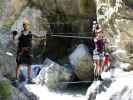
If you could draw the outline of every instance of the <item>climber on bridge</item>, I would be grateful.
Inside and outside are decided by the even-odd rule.
[[[18,40],[17,56],[16,59],[17,64],[16,71],[16,79],[19,80],[20,69],[20,65],[26,65],[28,68],[28,72],[27,70],[28,74],[28,82],[32,82],[32,71],[31,67],[32,61],[31,53],[32,43],[32,35],[30,30],[29,29],[30,22],[29,21],[26,17],[23,22],[23,30],[19,33],[21,34],[14,33],[13,35],[14,39]]]
[[[105,65],[108,65],[109,61],[109,56],[107,47],[107,43],[108,43],[106,38],[104,37],[102,29],[100,25],[99,24],[96,28],[96,37],[94,39],[95,45],[95,49],[93,54],[94,64],[95,67],[94,70],[95,77],[100,78],[101,73],[105,70]]]

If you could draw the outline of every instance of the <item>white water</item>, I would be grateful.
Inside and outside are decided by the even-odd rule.
[[[115,75],[113,76],[115,77],[113,82],[109,88],[104,92],[104,91],[96,96],[96,100],[133,100],[133,83],[132,85],[133,77],[133,71],[129,72],[125,72],[118,70],[117,70]]]
[[[102,92],[97,94],[95,100],[133,100],[133,83],[132,85],[133,77],[133,71],[127,72],[123,71],[123,67],[124,68],[128,67],[129,64],[128,63],[118,62],[118,65],[116,62],[115,66],[114,64],[115,68],[112,68],[110,71],[102,73],[102,78],[105,79],[111,79],[112,81],[111,85],[107,88],[106,87],[106,91],[102,91]],[[25,85],[29,92],[31,92],[37,96],[39,100],[54,100],[52,99],[61,100],[87,100],[85,94],[82,94],[80,91],[79,93],[76,91],[70,92],[72,91],[66,92],[57,91],[59,92],[53,92],[49,91],[47,87],[45,85],[41,86],[43,85],[33,84],[35,85]],[[91,92],[95,91],[95,87],[97,87],[100,82],[100,80],[98,84],[98,82],[92,84],[89,89],[90,91]],[[120,53],[118,52],[116,53],[119,55],[118,58],[120,57],[121,58],[126,57],[118,54]],[[83,87],[78,86],[79,90]]]
[[[83,92],[82,86],[76,87],[76,91],[75,88],[73,91],[73,87],[67,90],[68,89],[65,89],[61,91],[62,90],[54,92],[53,92],[49,90],[48,89],[45,85],[35,84],[26,84],[25,86],[27,90],[37,96],[39,100],[55,100],[53,99],[60,100],[85,100],[85,94],[86,90],[85,89],[83,94],[82,92]],[[21,71],[22,69],[25,75],[27,72],[27,67],[22,67]],[[42,65],[32,65],[32,69],[36,67],[40,67],[41,69]],[[35,75],[32,76],[34,77],[33,79],[34,81]],[[36,72],[33,72],[34,75]],[[81,89],[81,94],[80,92]],[[87,90],[87,87],[86,88]]]
[[[111,80],[112,81],[111,84],[109,83],[110,84],[108,88],[105,84],[102,84],[104,83],[98,81],[94,82],[93,83],[89,88],[87,92],[87,98],[91,97],[90,94],[92,94],[94,92],[96,96],[96,98],[91,100],[133,100],[133,83],[132,85],[133,77],[133,71],[127,72],[123,70],[123,68],[127,68],[129,65],[128,63],[118,62],[118,65],[117,63],[114,65],[115,67],[111,69],[107,72],[103,72],[101,76],[103,77],[101,78],[105,80],[103,81],[107,83],[107,80]],[[105,91],[104,89],[103,91],[100,87],[101,85],[104,86]],[[97,90],[100,90],[101,89],[101,90],[102,91],[97,93]],[[119,54],[121,53],[116,53]]]
[[[43,99],[48,100],[55,100],[53,99],[60,100],[85,100],[85,96],[80,94],[75,95],[66,93],[60,93],[50,92],[47,88],[46,86],[36,85],[37,84],[33,85],[26,85],[26,87],[29,91],[33,93],[38,97],[39,97],[39,100],[45,100]]]

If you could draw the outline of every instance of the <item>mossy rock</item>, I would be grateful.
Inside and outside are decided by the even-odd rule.
[[[10,84],[6,81],[0,81],[0,100],[10,100],[11,92],[11,88]]]

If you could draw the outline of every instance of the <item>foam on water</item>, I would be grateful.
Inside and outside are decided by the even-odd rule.
[[[45,86],[38,85],[34,84],[36,85],[26,85],[26,87],[28,90],[29,91],[33,93],[38,97],[39,97],[39,100],[45,100],[43,99],[48,100],[55,100],[53,99],[60,100],[85,100],[85,96],[80,94],[75,95],[66,93],[57,93],[49,91],[47,87],[44,85]]]

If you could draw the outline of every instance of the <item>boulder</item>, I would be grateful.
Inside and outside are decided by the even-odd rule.
[[[116,60],[120,60],[119,61],[126,58],[127,57],[127,53],[126,50],[120,48],[116,50],[111,53],[111,55],[112,59],[116,61]]]
[[[70,62],[73,66],[74,71],[77,76],[80,80],[91,80],[93,75],[93,62],[92,57],[89,53],[89,51],[85,45],[81,44],[73,51],[73,52],[69,57]]]
[[[96,100],[97,96],[100,94],[102,94],[102,92],[107,90],[107,89],[110,85],[112,83],[111,80],[104,80],[106,81],[101,82],[103,81],[94,81],[91,86],[87,89],[86,96],[86,100]],[[105,96],[104,98],[106,98]],[[100,100],[100,98],[98,99]],[[103,99],[103,98],[102,97],[102,99]]]
[[[62,83],[62,82],[66,82],[71,81],[72,71],[71,71],[68,69],[62,66],[61,66],[58,64],[54,62],[49,59],[47,59],[44,61],[44,65],[39,74],[36,78],[35,81],[37,83],[43,85],[45,84],[49,89],[59,89],[64,88],[67,84]]]
[[[132,90],[132,86],[133,86],[131,82],[133,77],[133,71],[127,72],[126,72],[121,68],[127,67],[128,65],[127,63],[119,62],[119,66],[115,65],[114,65],[113,69],[111,66],[110,70],[107,71],[109,72],[103,72],[101,75],[102,81],[94,81],[90,87],[88,89],[86,95],[86,100],[132,100],[133,94]]]
[[[1,54],[0,59],[0,68],[1,74],[7,76],[9,78],[16,76],[15,75],[16,62],[15,61],[15,56],[11,56],[6,54],[6,51],[2,50],[1,49],[0,56]]]
[[[132,74],[133,72],[125,73],[123,71],[120,76],[119,76],[113,77],[115,78],[110,78],[109,80],[105,80],[100,82],[100,81],[93,82],[93,83],[88,89],[86,95],[86,100],[132,100],[133,98],[132,86],[133,86],[131,82],[132,80],[132,76],[133,78]],[[122,75],[123,73],[123,76],[121,76]],[[116,78],[117,77],[119,78]]]
[[[132,60],[128,58],[130,58],[128,55],[126,50],[120,48],[112,52],[110,56],[111,60],[111,67],[114,67],[121,68],[126,71],[132,70]],[[124,64],[123,65],[123,63],[124,63]],[[125,65],[125,63],[126,63],[126,64]]]
[[[29,98],[22,93],[17,89],[11,85],[9,80],[5,78],[1,75],[0,76],[0,100],[29,100]]]

